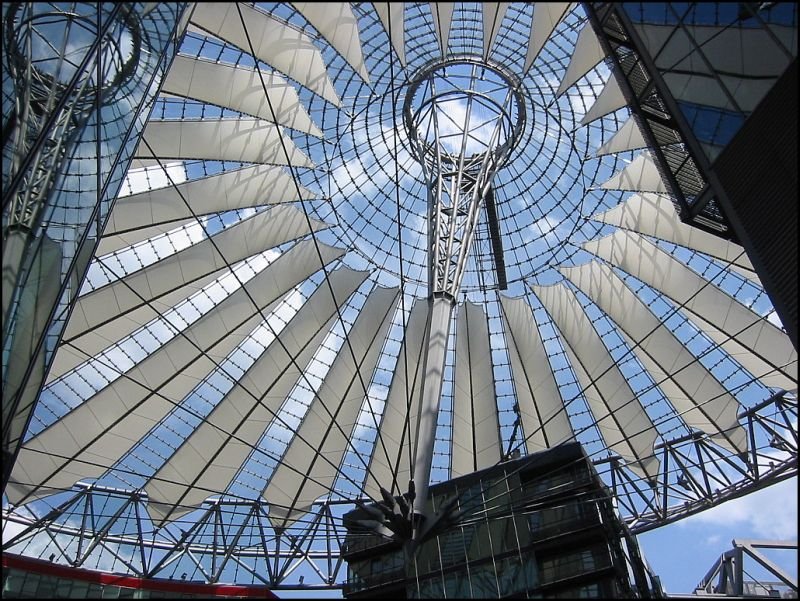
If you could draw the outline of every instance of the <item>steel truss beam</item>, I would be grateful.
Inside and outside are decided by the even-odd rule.
[[[756,595],[765,596],[777,587],[786,587],[793,592],[796,599],[798,589],[797,580],[758,551],[765,548],[787,550],[797,552],[797,541],[780,541],[744,540],[734,539],[732,542],[733,548],[723,553],[695,588],[694,595],[701,596],[716,596],[723,595],[740,597]],[[744,577],[747,572],[744,567],[746,557],[761,565],[776,581],[745,581]]]
[[[616,3],[590,3],[583,3],[589,20],[612,67],[612,74],[617,80],[632,114],[651,152],[663,180],[668,189],[681,220],[693,226],[726,239],[737,241],[735,235],[716,198],[723,192],[710,172],[710,165],[699,143],[693,135],[674,98],[668,93],[661,74],[648,54],[639,50],[643,47],[624,9]]]
[[[796,397],[782,391],[738,415],[739,421],[747,431],[750,449],[746,455],[736,456],[722,450],[707,435],[697,432],[657,445],[657,449],[661,454],[661,469],[656,487],[651,488],[624,468],[619,457],[610,457],[594,461],[598,470],[610,484],[612,495],[616,498],[632,532],[641,533],[678,520],[711,507],[797,475],[798,434],[795,428],[798,413]]]
[[[25,554],[36,548],[38,558],[54,554],[54,561],[96,570],[100,553],[113,565],[122,564],[127,572],[145,578],[179,577],[184,571],[211,583],[230,581],[266,585],[276,589],[341,588],[344,578],[341,551],[345,535],[340,516],[355,505],[355,499],[317,502],[308,516],[290,528],[278,532],[269,525],[267,502],[218,499],[206,501],[190,527],[182,531],[176,523],[156,530],[146,516],[147,497],[140,492],[83,484],[58,506],[37,516],[29,506],[15,510],[4,508],[3,518],[21,531],[5,537],[2,550]],[[697,432],[659,445],[663,468],[654,488],[624,468],[618,457],[598,458],[594,465],[610,488],[620,512],[634,534],[647,531],[797,475],[798,434],[793,425],[797,419],[797,398],[782,392],[740,414],[739,418],[751,441],[750,452],[742,456],[727,455],[706,436]]]

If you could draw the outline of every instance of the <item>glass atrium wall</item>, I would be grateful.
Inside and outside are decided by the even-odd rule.
[[[658,70],[709,161],[713,162],[797,55],[797,3],[656,3],[623,3],[623,7]]]
[[[111,207],[122,183],[160,85],[178,47],[186,3],[141,3],[3,3],[3,12],[3,312],[3,441],[5,482],[60,336]]]

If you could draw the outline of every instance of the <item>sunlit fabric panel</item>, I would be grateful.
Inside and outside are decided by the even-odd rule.
[[[633,194],[612,209],[593,216],[592,219],[654,237],[705,253],[727,264],[736,272],[754,282],[759,282],[752,265],[743,248],[739,245],[684,223],[679,219],[672,201],[667,197],[651,193]]]
[[[322,133],[313,122],[301,104],[296,90],[282,77],[274,73],[259,71],[253,68],[216,63],[208,60],[179,55],[173,60],[161,93],[189,98],[227,108],[322,138]]]
[[[310,37],[284,22],[245,4],[221,2],[202,2],[195,5],[190,23],[195,25],[248,53],[252,44],[254,56],[337,106],[341,103],[329,77],[320,51],[313,43]],[[243,19],[247,29],[246,33],[242,21]]]
[[[380,487],[397,494],[406,492],[412,473],[409,469],[410,454],[416,430],[420,391],[423,377],[425,329],[429,311],[428,299],[418,298],[414,303],[406,323],[405,334],[400,348],[383,414],[379,426],[380,435],[373,450],[365,484],[365,492],[373,498],[380,498]]]
[[[561,272],[600,307],[621,329],[628,345],[687,425],[707,433],[719,444],[736,453],[746,453],[748,445],[746,431],[738,424],[737,415],[742,407],[714,376],[608,266],[595,260],[575,268],[560,268]]]
[[[542,48],[549,37],[558,24],[569,9],[572,3],[568,2],[538,2],[534,4],[533,20],[528,43],[528,47],[523,71],[526,73],[538,56]]]
[[[604,155],[640,149],[648,146],[634,117],[630,116],[613,136],[595,152],[595,156],[599,157]]]
[[[311,168],[315,165],[295,145],[293,141],[271,122],[259,119],[242,119],[153,120],[149,121],[135,155],[136,159],[143,160],[145,164],[156,159],[196,159],[294,166]]]
[[[48,384],[132,333],[159,316],[169,313],[174,307],[212,283],[223,274],[225,268],[221,268],[206,276],[140,305],[89,330],[77,333],[74,337],[62,339],[51,364],[47,379]]]
[[[592,26],[587,22],[579,32],[574,51],[569,63],[555,96],[559,96],[563,93],[585,75],[598,63],[605,58],[605,54],[596,35],[593,30]]]
[[[584,243],[583,247],[663,293],[691,314],[693,323],[719,345],[753,375],[761,379],[764,384],[790,390],[796,388],[797,370],[797,354],[787,334],[653,244],[635,233],[619,230],[610,236]]]
[[[324,283],[318,287],[265,350],[201,424],[155,474],[145,487],[150,498],[148,508],[154,520],[160,523],[168,516],[172,519],[198,505],[208,496],[210,490],[225,490],[277,414],[281,406],[327,335],[336,313],[337,303],[342,303],[362,284],[368,274],[342,268],[331,272],[329,279],[330,287]],[[170,513],[173,505],[183,506]]]
[[[214,213],[263,205],[278,204],[313,198],[313,193],[301,186],[299,196],[290,174],[279,166],[254,165],[143,192],[119,198],[116,202],[106,225],[97,254],[101,255],[152,237],[157,233],[152,231],[152,226],[161,225],[166,232],[192,222],[195,216],[202,216]]]
[[[21,484],[10,493],[18,501],[30,490],[25,483],[39,483],[42,487],[69,488],[78,479],[99,476],[134,445],[198,384],[262,319],[260,311],[270,311],[278,299],[322,266],[313,244],[297,244],[246,284],[246,290],[241,288],[220,302],[216,307],[134,367],[22,446],[12,479]],[[322,260],[327,263],[342,256],[344,251],[320,245]],[[47,494],[41,488],[37,494]]]
[[[541,301],[563,337],[565,351],[606,446],[619,454],[627,463],[630,469],[651,481],[655,481],[659,471],[659,461],[653,454],[658,432],[598,334],[576,295],[563,284],[547,286],[531,286],[533,291]]]
[[[484,56],[485,59],[490,56],[490,52],[499,29],[510,3],[508,2],[498,2],[496,3],[482,3],[483,21],[483,34]]]
[[[616,79],[616,76],[612,73],[602,90],[589,110],[581,120],[581,125],[585,125],[603,116],[616,111],[628,105],[627,104],[619,84]]]
[[[338,475],[341,462],[347,449],[361,408],[366,397],[372,375],[388,332],[399,296],[399,288],[376,288],[370,294],[348,335],[348,342],[339,351],[318,392],[313,399],[299,428],[263,493],[264,499],[270,503],[270,519],[275,527],[283,527],[292,523],[304,512],[308,510],[315,499],[331,491]]]
[[[453,407],[451,477],[457,477],[495,465],[500,460],[502,455],[494,380],[491,362],[491,353],[487,317],[481,306],[467,301],[458,310],[456,337],[455,368],[453,388]]]
[[[146,267],[80,297],[77,302],[65,334],[67,341],[72,339],[118,318],[126,313],[162,296],[246,258],[309,234],[308,222],[303,212],[290,205],[281,205],[253,215],[221,231],[216,234]],[[311,221],[311,227],[316,231],[329,227],[321,221]]]
[[[434,26],[442,55],[445,56],[448,52],[448,44],[454,6],[455,2],[430,2],[429,4],[432,15]]]
[[[573,431],[565,408],[530,306],[524,298],[500,297],[505,327],[505,337],[510,359],[512,373],[527,451],[532,453],[556,446],[560,443],[574,438]]]
[[[635,191],[639,192],[653,192],[663,194],[669,193],[654,162],[647,151],[643,151],[630,163],[599,187],[602,189]]]
[[[348,2],[293,2],[293,6],[331,45],[348,63],[360,76],[365,82],[369,83],[369,75],[364,63],[357,21]]]
[[[390,38],[392,46],[396,53],[401,64],[406,66],[405,45],[405,25],[404,20],[405,2],[373,2],[373,6],[375,11],[378,15],[383,26]]]

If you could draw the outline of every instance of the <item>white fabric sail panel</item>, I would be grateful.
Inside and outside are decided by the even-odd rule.
[[[144,241],[152,239],[182,228],[186,228],[199,227],[197,219],[191,218],[163,224],[144,227],[137,229],[128,231],[118,234],[114,234],[101,238],[95,252],[95,257],[101,257],[120,250],[125,249]]]
[[[13,494],[22,497],[27,493],[25,483],[36,483],[42,486],[34,495],[47,494],[47,488],[69,488],[78,479],[98,477],[132,447],[221,362],[234,346],[243,340],[262,319],[260,311],[271,311],[281,297],[320,268],[320,259],[313,244],[308,241],[294,246],[246,284],[248,294],[241,288],[229,296],[215,308],[130,370],[27,442],[21,449],[15,468],[14,480],[20,485]],[[344,255],[342,250],[320,245],[323,261],[330,262]]]
[[[691,315],[700,318],[691,320],[715,341],[730,339],[723,346],[744,368],[770,386],[792,389],[796,387],[797,373],[797,354],[787,335],[781,330],[641,236],[624,230],[618,230],[610,236],[584,243],[583,248],[627,272],[670,298]]]
[[[206,349],[208,357],[204,356],[182,337],[175,339],[128,372],[32,439],[21,450],[17,473],[11,476],[20,483],[14,493],[19,501],[29,493],[34,498],[49,494],[49,489],[69,489],[78,479],[98,477],[129,450],[176,405],[233,350],[259,322],[259,316],[251,316],[233,329],[231,333]],[[25,486],[24,482],[40,483],[41,487]],[[51,458],[46,453],[55,453]],[[74,454],[74,459],[66,459]]]
[[[290,205],[281,205],[251,216],[193,245],[79,298],[75,305],[65,332],[65,338],[70,339],[164,295],[220,269],[261,252],[310,233],[304,213]],[[312,221],[311,225],[316,231],[328,227],[324,222]]]
[[[492,3],[482,2],[483,27],[484,59],[488,58],[495,39],[507,10],[510,2],[502,2]]]
[[[651,481],[655,481],[659,471],[659,462],[653,451],[658,434],[652,421],[616,364],[575,294],[560,282],[556,285],[531,287],[546,309],[560,332],[565,343],[565,350],[599,430],[607,446],[627,461],[629,468]]]
[[[612,209],[592,217],[592,219],[658,238],[663,240],[702,252],[730,265],[731,269],[755,283],[760,282],[749,259],[741,246],[684,223],[679,218],[672,201],[667,197],[651,192],[632,195]]]
[[[150,120],[146,125],[142,141],[137,148],[136,159],[175,159],[186,160],[199,159],[279,165],[314,168],[312,161],[298,149],[290,138],[284,135],[278,126],[262,119],[227,119],[182,120]]]
[[[668,194],[667,189],[654,162],[648,152],[644,151],[620,171],[600,186],[601,189],[622,190]]]
[[[527,449],[530,453],[551,448],[565,441],[574,439],[574,434],[531,309],[524,298],[511,298],[500,296],[501,306],[506,326],[506,341],[509,353],[512,373]]]
[[[647,146],[640,129],[633,116],[630,116],[615,134],[602,146],[594,153],[596,157],[644,148]]]
[[[390,38],[392,46],[397,54],[401,64],[406,66],[405,47],[405,35],[404,22],[405,2],[373,2],[373,6],[380,19],[383,26]]]
[[[212,62],[208,60],[181,55],[177,55],[171,65],[161,91],[163,93],[189,98],[227,108],[321,138],[323,134],[312,121],[300,102],[297,92],[284,78],[277,74],[244,67]]]
[[[314,194],[301,185],[299,197],[291,175],[281,167],[264,165],[253,165],[215,175],[183,182],[179,184],[147,191],[120,198],[116,201],[104,231],[104,237],[160,224],[168,223],[214,213],[268,204],[278,204],[312,198]],[[174,223],[170,228],[178,226]]]
[[[294,8],[317,30],[360,76],[365,82],[369,84],[369,75],[364,62],[358,27],[358,22],[348,2],[292,2]]]
[[[537,57],[546,42],[558,24],[569,10],[572,3],[568,2],[536,2],[533,7],[533,20],[529,37],[528,46],[523,72],[527,72]]]
[[[710,435],[721,445],[736,453],[747,452],[747,434],[737,421],[737,414],[741,408],[738,402],[666,326],[647,307],[608,265],[595,260],[577,267],[559,269],[562,273],[597,304],[618,326],[625,334],[634,353],[687,424]]]
[[[344,347],[340,350],[311,404],[298,430],[263,493],[264,499],[270,503],[270,520],[276,528],[288,526],[309,509],[314,500],[332,490],[342,461],[347,450],[376,365],[390,326],[399,295],[399,288],[376,288],[369,296],[348,335],[352,352]]]
[[[395,494],[405,493],[412,473],[409,469],[409,460],[416,428],[424,365],[423,359],[426,324],[429,312],[429,302],[423,298],[418,298],[414,303],[406,323],[406,331],[399,353],[383,414],[379,424],[379,436],[372,453],[364,487],[365,493],[372,498],[380,498],[380,486]]]
[[[605,57],[605,55],[599,41],[590,24],[587,21],[579,33],[571,59],[557,91],[556,96],[560,96],[586,74]]]
[[[581,121],[581,125],[585,125],[610,113],[614,112],[628,105],[614,74],[612,73],[604,87],[592,106],[584,116]]]
[[[453,393],[451,477],[454,478],[492,466],[501,461],[502,455],[494,380],[491,362],[491,351],[487,318],[481,306],[468,301],[460,307],[457,320],[455,366]]]
[[[446,56],[449,42],[449,36],[454,6],[455,2],[431,2],[429,3],[442,56]]]
[[[253,48],[255,57],[311,90],[336,106],[340,106],[340,100],[327,73],[327,69],[320,52],[310,37],[286,23],[245,4],[238,4],[242,17],[237,10],[237,4],[225,2],[204,2],[196,4],[190,22],[215,36],[249,53],[250,46],[241,21],[243,17]]]
[[[213,282],[217,278],[223,274],[224,269],[219,269],[203,277],[125,313],[91,329],[78,334],[71,338],[64,337],[55,354],[47,378],[47,383],[54,381],[69,371],[85,362],[153,320],[170,312],[175,306]]]
[[[329,277],[330,287],[324,283],[318,287],[281,331],[279,340],[274,340],[198,427],[155,474],[146,487],[149,497],[148,510],[159,525],[168,517],[173,519],[201,503],[209,494],[209,490],[225,490],[260,439],[327,335],[335,317],[336,310],[364,281],[369,273],[342,268],[331,273]]]

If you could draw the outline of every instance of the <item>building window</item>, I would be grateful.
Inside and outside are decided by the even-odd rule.
[[[588,573],[610,565],[610,559],[607,547],[602,544],[596,544],[591,547],[547,558],[542,560],[540,572],[542,584],[550,583]]]

